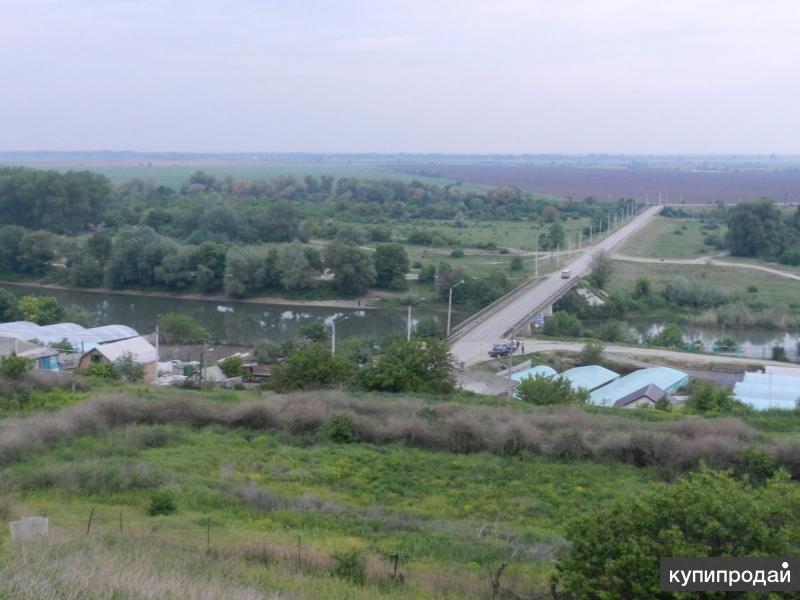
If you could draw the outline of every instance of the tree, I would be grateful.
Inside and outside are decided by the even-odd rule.
[[[148,287],[157,283],[156,268],[160,266],[167,255],[174,250],[174,243],[158,235],[155,231],[148,227],[135,226],[121,228],[115,238],[111,255],[106,268],[110,285],[115,288],[134,287]]]
[[[518,256],[515,256],[511,258],[510,269],[512,271],[520,271],[524,270],[524,264],[522,258]]]
[[[276,362],[285,356],[281,344],[273,340],[261,340],[255,344],[253,352],[254,357],[259,364],[271,364]]]
[[[225,270],[226,253],[227,251],[224,245],[211,241],[205,241],[197,248],[197,283],[199,287],[203,292],[210,293],[220,290],[223,286],[223,281]]]
[[[87,240],[87,248],[92,257],[101,264],[105,264],[110,257],[113,245],[113,237],[110,232],[104,230],[94,234]]]
[[[33,369],[34,364],[32,359],[25,357],[12,354],[1,358],[0,359],[0,371],[3,375],[12,379],[22,379],[29,371]]]
[[[50,267],[55,257],[55,241],[54,237],[51,233],[44,231],[33,231],[24,234],[20,240],[18,245],[17,266],[19,272],[40,275],[46,272]]]
[[[171,312],[160,318],[159,325],[159,332],[162,339],[165,343],[183,343],[188,344],[201,343],[208,339],[208,333],[199,322],[189,315]]]
[[[732,390],[722,387],[710,382],[698,381],[694,381],[692,385],[692,392],[687,400],[685,405],[689,410],[700,413],[727,413],[732,411],[736,406],[743,406],[734,399]]]
[[[564,311],[557,311],[550,317],[546,319],[543,330],[544,335],[554,337],[580,337],[582,334],[582,326],[580,320],[575,316]]]
[[[279,256],[276,265],[281,284],[288,290],[293,290],[306,288],[312,283],[313,279],[314,273],[309,264],[307,256],[303,247],[299,244],[291,244],[283,249]]]
[[[272,372],[271,383],[275,390],[282,392],[299,389],[314,389],[338,386],[345,382],[352,372],[352,365],[343,357],[331,355],[329,346],[318,343],[311,343],[290,353],[283,362],[274,366]]]
[[[416,324],[415,331],[415,336],[421,338],[440,338],[444,337],[445,333],[444,329],[436,318],[429,316],[421,318]]]
[[[325,264],[334,271],[334,280],[337,291],[342,295],[353,296],[362,294],[375,283],[376,273],[372,257],[366,252],[351,244],[335,244],[325,247]]]
[[[245,374],[244,361],[241,356],[231,355],[220,361],[219,366],[222,371],[227,378],[239,377]]]
[[[739,203],[731,210],[728,221],[727,243],[733,256],[753,256],[774,257],[780,255],[784,249],[786,240],[786,231],[783,216],[779,208],[770,200],[763,199],[759,201]]]
[[[667,323],[659,333],[650,339],[650,345],[669,348],[684,349],[685,345],[682,331],[678,325],[673,323]]]
[[[568,525],[565,532],[570,547],[557,559],[555,583],[573,598],[623,598],[656,599],[665,597],[659,588],[659,557],[674,556],[720,557],[779,556],[790,554],[800,540],[800,492],[795,485],[784,479],[772,480],[764,487],[756,488],[735,480],[731,475],[702,467],[699,472],[692,473],[670,485],[661,485],[648,493],[625,496],[606,506],[595,507]]]
[[[640,277],[636,282],[634,287],[633,298],[637,300],[650,299],[652,292],[652,284],[650,279],[645,277]]]
[[[4,289],[0,289],[0,322],[6,322],[15,320],[17,318],[18,304],[17,298],[10,292]]]
[[[144,377],[145,369],[143,364],[139,363],[131,352],[126,352],[114,361],[114,371],[127,382],[132,383],[141,381]]]
[[[31,321],[39,325],[46,325],[58,323],[62,321],[64,316],[64,309],[55,297],[49,296],[24,296],[19,301],[17,308],[19,314],[23,321]]]
[[[374,262],[376,274],[376,286],[380,288],[385,288],[397,290],[401,290],[407,287],[405,276],[409,269],[409,261],[407,253],[404,247],[399,244],[385,244],[377,247],[374,257]]]
[[[392,392],[407,392],[445,394],[451,392],[454,386],[454,379],[452,371],[452,359],[447,341],[431,338],[422,339],[413,338],[409,341],[395,339],[387,342],[376,359],[374,366],[362,368],[357,375],[355,384],[363,389]]]
[[[613,263],[608,252],[600,251],[594,254],[590,265],[591,273],[590,277],[593,283],[603,290],[613,274]]]
[[[418,283],[434,283],[436,279],[436,269],[434,265],[425,265],[420,271],[418,278]]]
[[[570,380],[562,376],[556,377],[549,377],[541,375],[524,379],[517,387],[515,393],[520,400],[533,404],[542,405],[583,404],[589,400],[589,392],[583,388],[573,389]]]
[[[566,235],[563,227],[560,222],[554,222],[550,227],[547,232],[540,235],[539,242],[540,249],[553,251],[565,248]]]
[[[101,285],[103,281],[103,269],[96,259],[88,254],[80,254],[75,261],[70,261],[69,266],[68,273],[70,284],[76,287],[97,287]]]
[[[301,335],[312,342],[324,342],[328,340],[328,334],[325,326],[322,322],[316,321],[315,322],[305,325],[300,329]]]
[[[226,294],[235,297],[242,297],[255,294],[266,289],[274,287],[279,283],[277,270],[278,254],[274,249],[267,253],[254,248],[246,247],[232,247],[226,255],[226,263],[224,275],[224,289]]]

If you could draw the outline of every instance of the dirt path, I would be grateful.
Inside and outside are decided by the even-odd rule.
[[[363,297],[351,300],[345,299],[319,300],[307,300],[295,299],[272,296],[238,299],[219,294],[177,293],[137,290],[119,290],[107,288],[78,288],[56,284],[36,282],[28,282],[0,280],[0,284],[7,285],[28,287],[46,290],[47,289],[94,293],[107,295],[142,296],[188,300],[196,300],[223,303],[238,303],[272,305],[287,305],[317,307],[375,309],[380,297],[371,292]]]
[[[666,264],[691,265],[710,265],[746,269],[756,270],[768,273],[785,278],[800,281],[800,275],[795,274],[769,267],[758,265],[719,260],[713,257],[701,257],[689,259],[665,259],[642,257],[637,257],[621,254],[613,254],[612,258],[616,260],[641,263]]]
[[[667,349],[642,347],[636,346],[606,345],[604,352],[608,355],[619,355],[633,360],[649,358],[665,359],[675,364],[690,365],[696,368],[706,366],[720,366],[724,365],[733,366],[745,369],[749,366],[762,366],[766,365],[781,366],[791,366],[786,363],[764,359],[723,355],[715,355],[685,352]],[[525,352],[540,352],[557,351],[580,352],[585,344],[578,342],[556,341],[548,341],[535,338],[519,338],[525,343]]]

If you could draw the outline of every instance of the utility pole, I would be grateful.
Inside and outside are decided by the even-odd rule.
[[[538,258],[539,256],[538,252],[535,252],[535,279],[538,279],[539,273],[539,266],[538,268],[539,260]]]
[[[335,356],[336,346],[336,320],[345,320],[350,317],[347,315],[336,314],[331,320],[331,354]]]
[[[560,250],[560,244],[557,244],[556,253],[556,263],[557,269],[560,265],[560,254],[559,256]]]
[[[453,289],[466,282],[462,280],[449,288],[448,307],[447,320],[446,337],[450,337],[451,325],[452,299]],[[409,307],[410,310],[410,304]]]
[[[407,341],[410,341],[411,337],[412,323],[412,308],[413,304],[426,300],[424,297],[418,299],[414,301],[409,302],[407,309]]]

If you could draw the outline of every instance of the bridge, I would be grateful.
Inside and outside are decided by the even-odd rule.
[[[584,249],[577,258],[562,267],[571,271],[571,278],[563,279],[559,270],[547,276],[527,282],[467,319],[454,329],[449,339],[453,356],[457,362],[462,362],[467,366],[487,359],[490,346],[518,334],[529,334],[532,320],[535,316],[552,314],[552,306],[577,285],[577,279],[590,273],[594,253],[602,251],[611,252],[660,213],[662,206],[653,206],[644,210],[599,242]]]

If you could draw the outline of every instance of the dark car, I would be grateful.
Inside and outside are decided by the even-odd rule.
[[[490,357],[495,358],[501,357],[508,356],[512,354],[514,349],[512,345],[507,343],[503,343],[499,344],[496,344],[490,349],[489,353]]]

